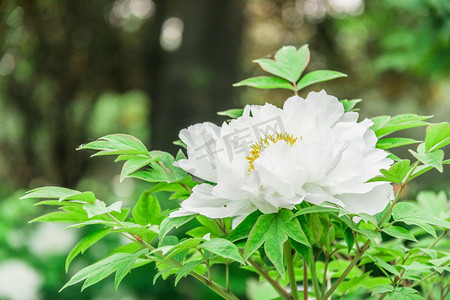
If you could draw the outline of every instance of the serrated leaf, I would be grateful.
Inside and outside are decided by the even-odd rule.
[[[438,171],[442,173],[443,171],[443,162],[444,154],[443,150],[437,150],[433,152],[418,153],[414,151],[410,150],[409,151],[410,153],[426,166],[432,166],[432,167],[437,169]]]
[[[245,262],[240,254],[237,246],[228,240],[220,238],[215,238],[210,240],[203,243],[200,248],[204,249],[219,256],[236,261],[245,266]]]
[[[91,218],[98,215],[101,215],[115,211],[120,213],[121,211],[122,202],[118,201],[114,203],[107,207],[105,203],[103,201],[97,200],[96,200],[94,205],[90,203],[83,205],[83,209],[87,212],[88,218]]]
[[[157,198],[152,196],[149,191],[145,191],[141,196],[139,200],[134,207],[132,211],[132,216],[135,222],[141,225],[153,224],[151,225],[159,224],[159,217],[161,212],[161,208]]]
[[[294,46],[285,46],[278,50],[275,55],[274,60],[270,59],[259,59],[253,61],[259,64],[263,70],[280,77],[285,79],[292,83],[297,82],[309,62],[310,55],[308,45],[304,45],[297,50]]]
[[[316,83],[327,81],[334,79],[345,77],[347,77],[347,75],[343,73],[335,71],[325,70],[317,70],[306,74],[298,81],[297,86],[297,91],[298,91],[306,87]]]
[[[200,260],[193,260],[195,261],[191,261],[183,265],[177,273],[175,280],[175,287],[179,281],[180,280],[185,277],[189,275],[196,267],[202,263],[202,261]]]
[[[389,149],[406,145],[414,144],[415,143],[419,143],[420,141],[408,138],[386,138],[384,139],[378,140],[376,147],[379,149]]]
[[[391,227],[383,228],[382,231],[391,236],[396,238],[403,239],[412,240],[410,241],[418,242],[414,235],[410,233],[407,229],[397,226],[389,226]]]
[[[80,146],[77,150],[90,149],[100,151],[92,156],[105,155],[132,154],[148,155],[148,151],[144,144],[138,139],[130,135],[122,134],[113,134],[102,137],[95,141]]]
[[[309,242],[304,234],[299,222],[296,218],[292,218],[294,214],[289,210],[280,210],[279,212],[271,214],[264,214],[259,217],[252,229],[250,233],[245,247],[244,256],[246,260],[255,251],[264,244],[264,249],[266,254],[282,277],[284,278],[283,251],[283,245],[289,237],[296,241],[305,245],[309,246]]]
[[[446,122],[442,123],[432,124],[428,126],[426,130],[425,147],[425,151],[434,151],[443,147],[450,144],[450,124]]]
[[[65,267],[67,273],[70,264],[77,255],[82,254],[90,247],[97,242],[107,235],[113,229],[109,228],[105,228],[107,229],[102,229],[94,231],[90,233],[78,242],[77,244],[71,251],[66,258]]]
[[[279,88],[284,89],[288,89],[294,91],[295,91],[295,89],[292,84],[288,81],[284,79],[276,77],[266,76],[261,76],[257,77],[254,77],[243,80],[237,83],[233,84],[234,87],[244,86],[248,86],[256,88],[265,89],[275,89]]]
[[[148,249],[144,249],[134,254],[124,253],[117,253],[110,256],[94,264],[84,268],[78,272],[62,287],[60,291],[64,289],[69,286],[73,285],[84,280],[86,280],[82,287],[82,290],[96,283],[110,275],[111,273],[116,272],[115,281],[115,287],[116,291],[120,282],[132,268],[134,263],[139,256],[148,252]]]

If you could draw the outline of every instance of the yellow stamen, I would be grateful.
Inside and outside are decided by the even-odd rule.
[[[262,150],[267,148],[270,144],[274,144],[280,141],[285,141],[291,146],[298,140],[290,134],[286,133],[278,133],[270,135],[265,135],[260,141],[250,145],[250,155],[246,157],[249,163],[249,167],[248,171],[251,172],[254,168],[254,161],[259,157]]]

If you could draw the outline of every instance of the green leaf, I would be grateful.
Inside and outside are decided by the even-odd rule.
[[[314,205],[314,206],[303,208],[293,215],[293,217],[295,217],[306,214],[317,213],[340,212],[340,209],[332,207],[326,207],[318,206]]]
[[[446,122],[442,123],[432,124],[428,126],[426,130],[425,147],[425,152],[437,150],[441,148],[449,144],[450,144],[450,124]]]
[[[375,230],[358,227],[358,228],[353,229],[360,234],[366,237],[374,243],[376,243],[376,240],[380,240],[381,238],[381,236],[379,232],[375,231]]]
[[[84,209],[78,206],[65,206],[61,208],[63,211],[56,212],[52,212],[38,217],[30,221],[30,223],[37,222],[55,222],[72,223],[76,223],[88,221],[89,219]]]
[[[349,253],[350,253],[354,245],[355,240],[354,237],[353,233],[350,227],[347,227],[344,231],[344,239],[347,245],[348,254]]]
[[[19,199],[35,198],[58,199],[58,201],[62,201],[70,197],[82,194],[81,192],[74,190],[66,188],[59,187],[52,186],[43,187],[37,188],[27,192],[28,193]],[[87,194],[80,197],[85,198],[90,201],[85,202],[93,201],[90,196],[93,193],[87,192],[90,193],[88,198]],[[72,200],[80,200],[78,199],[69,199]],[[94,198],[95,201],[95,195]]]
[[[393,291],[394,289],[395,288],[391,285],[383,284],[385,285],[380,285],[372,289],[372,296],[377,295],[375,294],[380,294]]]
[[[259,59],[253,61],[259,64],[263,70],[280,77],[285,79],[292,83],[297,82],[309,62],[310,56],[308,45],[305,45],[297,50],[294,46],[285,46],[278,50],[275,55],[274,60],[270,59]]]
[[[388,116],[382,116],[376,117],[371,119],[374,123],[371,128],[375,133],[378,138],[380,138],[393,132],[401,130],[415,127],[428,125],[429,123],[422,120],[428,119],[432,116],[421,116],[414,114],[403,114],[396,116],[392,117]]]
[[[406,229],[398,226],[392,226],[382,229],[382,231],[391,236],[399,239],[403,239],[410,240],[416,242],[418,242],[416,238]]]
[[[245,266],[245,262],[240,254],[237,246],[228,240],[220,238],[215,238],[210,240],[203,243],[200,248],[204,249],[219,256],[236,261]]]
[[[418,153],[411,150],[409,150],[409,152],[426,166],[430,166],[437,169],[438,171],[442,173],[443,171],[443,162],[444,154],[443,150],[437,150],[433,152]]]
[[[177,228],[188,222],[192,220],[196,215],[188,215],[190,216],[174,217],[168,217],[161,222],[160,229],[160,235],[159,239],[161,244],[164,239],[164,238],[168,232],[174,228]]]
[[[179,146],[185,149],[187,149],[187,145],[183,142],[181,140],[177,140],[173,142],[174,145]]]
[[[226,116],[232,118],[237,118],[241,116],[242,116],[244,110],[242,109],[229,109],[229,110],[218,112],[217,114],[221,116]],[[234,86],[238,84],[238,83],[234,85],[232,86]]]
[[[387,181],[395,183],[403,183],[406,179],[409,172],[411,168],[410,165],[410,161],[405,159],[392,165],[389,170],[385,170],[385,169],[380,170],[383,176],[377,177],[373,179],[369,180],[369,182],[376,181]]]
[[[111,134],[103,137],[97,140],[81,146],[76,150],[90,149],[100,151],[92,156],[107,155],[131,154],[140,155],[138,154],[148,156],[149,154],[147,149],[143,143],[138,139],[130,135],[122,134]]]
[[[377,256],[373,256],[367,253],[365,253],[365,256],[369,257],[378,267],[383,269],[389,272],[398,276],[400,276],[400,273],[394,266],[387,263]]]
[[[91,218],[98,215],[101,215],[115,211],[120,213],[121,211],[122,202],[118,201],[114,203],[108,207],[106,207],[106,205],[103,201],[97,200],[96,200],[94,205],[90,203],[83,205],[83,209],[87,212],[88,218]]]
[[[412,203],[406,202],[402,202],[395,205],[392,213],[394,220],[403,222],[409,225],[414,225],[418,226],[422,228],[436,238],[436,232],[430,224],[433,225],[445,228],[450,228],[450,222],[439,219],[429,215],[425,215],[422,209]]]
[[[343,104],[344,110],[345,112],[349,112],[358,110],[359,109],[354,109],[355,105],[363,100],[359,99],[354,99],[350,100],[344,99],[339,101]]]
[[[444,257],[437,259],[435,259],[429,260],[430,263],[437,267],[446,265],[447,264],[450,262],[450,256],[444,256]]]
[[[84,268],[75,274],[61,289],[60,292],[67,287],[82,281],[85,280],[81,290],[82,290],[96,283],[110,275],[111,273],[116,272],[115,281],[114,285],[116,290],[122,280],[131,269],[138,257],[148,252],[148,249],[144,249],[134,254],[124,253],[116,253],[94,264]]]
[[[275,89],[279,88],[284,89],[288,89],[294,91],[295,91],[295,89],[292,84],[288,81],[284,79],[276,77],[266,76],[261,76],[257,77],[254,77],[243,80],[237,83],[233,84],[234,87],[244,86],[248,86],[256,88],[265,89]]]
[[[174,157],[168,153],[164,152],[156,151],[151,152],[159,152],[160,158],[158,162],[150,162],[151,170],[145,171],[139,171],[129,175],[129,177],[135,178],[150,182],[165,182],[169,183],[178,182],[188,178],[188,175],[186,171],[173,165],[174,161]]]
[[[257,220],[262,214],[259,210],[256,210],[245,218],[227,237],[227,239],[233,242],[248,237],[249,234],[255,224]]]
[[[147,165],[151,162],[155,160],[153,159],[148,157],[134,156],[134,157],[129,159],[124,163],[120,176],[120,182],[122,182],[127,176],[141,168]]]
[[[385,298],[387,300],[425,300],[427,299],[422,296],[418,295],[418,291],[412,288],[402,287],[398,287],[393,291],[388,293]]]
[[[77,255],[81,253],[82,254],[90,247],[97,242],[107,235],[110,231],[111,233],[112,228],[105,228],[107,229],[102,229],[94,231],[90,233],[81,240],[78,243],[71,251],[66,258],[65,267],[67,273],[70,264]]]
[[[201,215],[197,215],[196,218],[199,222],[210,230],[209,232],[219,237],[223,235],[223,233],[219,227],[216,222],[209,218]]]
[[[419,143],[420,141],[408,138],[385,138],[387,139],[382,139],[377,141],[376,147],[380,149],[389,149],[406,145],[414,144],[415,143]]]
[[[429,215],[434,216],[444,220],[446,216],[448,216],[447,210],[447,206],[448,200],[445,191],[442,191],[438,193],[431,191],[420,191],[417,196],[417,201],[420,205],[423,210]]]
[[[149,191],[145,191],[141,196],[139,200],[134,207],[132,211],[132,216],[135,222],[141,225],[153,224],[151,225],[159,224],[159,218],[161,211],[161,209],[157,198],[152,196]]]
[[[423,165],[419,165],[414,171],[414,173],[410,176],[410,180],[411,180],[433,169],[433,167],[431,166]]]
[[[335,71],[325,70],[317,70],[306,74],[301,78],[297,84],[297,91],[298,91],[306,87],[316,83],[327,81],[334,79],[345,77],[347,77],[347,75],[343,73]]]
[[[264,249],[267,256],[274,265],[277,270],[283,278],[285,272],[283,262],[283,245],[289,237],[298,242],[309,246],[309,243],[297,219],[293,217],[292,211],[288,210],[280,210],[279,212],[271,214],[264,214],[259,217],[249,235],[244,252],[245,259],[251,256],[251,254],[264,244]]]
[[[175,280],[175,287],[179,281],[180,280],[185,277],[189,275],[196,267],[202,263],[202,261],[200,260],[193,260],[195,261],[191,261],[183,265],[177,273]]]

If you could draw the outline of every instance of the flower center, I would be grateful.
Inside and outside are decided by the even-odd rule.
[[[280,141],[286,141],[291,147],[297,140],[297,138],[294,138],[293,135],[286,133],[278,133],[269,135],[265,135],[260,141],[250,145],[250,155],[245,158],[248,160],[249,166],[249,170],[248,168],[249,174],[254,168],[254,162],[260,155],[261,151],[265,149],[272,144],[274,144]]]

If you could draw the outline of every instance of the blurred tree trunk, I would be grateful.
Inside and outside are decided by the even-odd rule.
[[[239,0],[221,1],[200,0],[186,1],[158,1],[157,6],[159,13],[159,29],[165,18],[179,17],[184,23],[183,41],[180,48],[174,52],[163,52],[159,45],[159,32],[153,33],[152,46],[158,45],[159,53],[155,53],[155,48],[148,56],[148,66],[153,73],[148,86],[153,105],[151,120],[152,128],[152,149],[166,150],[175,153],[176,147],[171,143],[178,138],[179,130],[195,123],[209,121],[218,123],[222,120],[216,115],[217,111],[232,108],[234,91],[231,85],[238,80],[237,72],[239,68],[239,52],[241,41],[243,23],[244,1]]]

